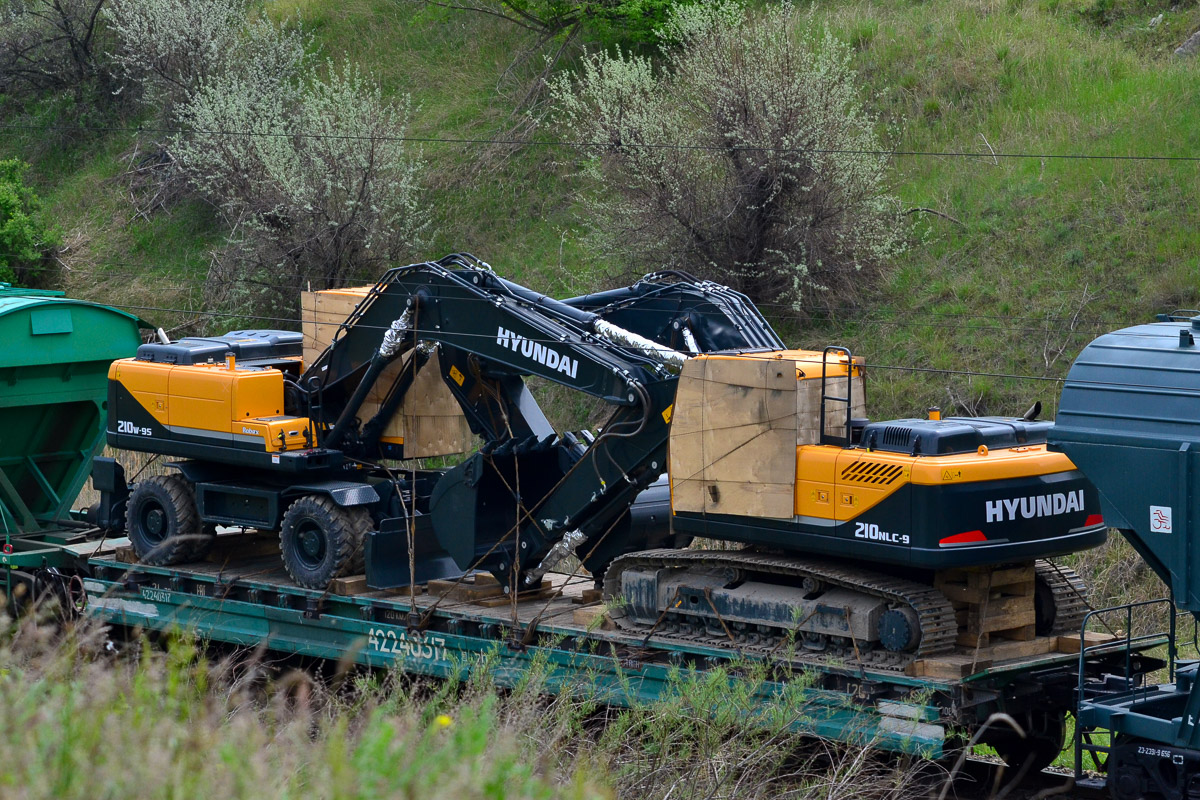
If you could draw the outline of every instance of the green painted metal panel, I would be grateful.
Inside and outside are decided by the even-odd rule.
[[[1100,491],[1103,515],[1110,526],[1119,529],[1153,570],[1168,585],[1178,607],[1200,616],[1200,561],[1191,554],[1200,533],[1200,427],[1200,318],[1188,321],[1165,322],[1131,327],[1101,336],[1087,346],[1072,365],[1065,382],[1055,424],[1047,437],[1051,447],[1064,452]]]
[[[596,641],[590,650],[540,644],[515,650],[502,641],[445,632],[412,633],[403,623],[366,619],[354,610],[368,609],[370,604],[343,597],[329,612],[316,615],[297,609],[222,598],[216,586],[202,586],[203,595],[149,586],[128,587],[114,580],[85,579],[89,613],[114,624],[164,631],[188,631],[204,639],[337,660],[349,658],[365,667],[397,669],[430,677],[464,679],[482,670],[499,686],[514,687],[536,673],[548,691],[578,694],[621,707],[673,698],[686,684],[678,667],[622,658],[609,642]],[[783,719],[796,731],[831,739],[935,758],[941,756],[946,733],[936,708],[895,702],[885,708],[858,704],[846,693],[763,679],[749,686],[749,700],[740,710],[748,724]],[[398,610],[395,616],[403,619],[407,606],[391,600]],[[299,590],[292,599],[304,600],[306,594]],[[748,697],[744,692],[729,692],[730,697]],[[729,674],[728,681],[748,680]]]
[[[73,330],[73,321],[70,307],[61,305],[57,307],[30,310],[31,332],[33,336],[60,334],[70,334]]]
[[[107,370],[113,360],[133,355],[141,339],[139,328],[146,326],[137,317],[105,306],[65,298],[59,293],[16,289],[0,283],[0,399],[0,536],[34,532],[66,518],[87,478],[93,453],[102,444],[106,419]]]

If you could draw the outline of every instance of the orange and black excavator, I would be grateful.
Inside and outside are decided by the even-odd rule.
[[[791,636],[814,658],[854,658],[880,668],[903,669],[914,660],[987,634],[969,608],[1007,586],[1005,632],[1017,637],[1072,630],[1087,608],[1075,574],[1040,559],[1099,545],[1107,535],[1096,492],[1064,455],[1046,451],[1047,423],[1025,418],[865,419],[862,361],[843,348],[789,351],[745,296],[681,273],[658,273],[624,289],[560,301],[505,280],[470,255],[390,270],[343,324],[335,340],[313,364],[301,363],[299,333],[241,330],[222,337],[147,345],[110,368],[109,445],[174,457],[178,475],[139,481],[130,492],[114,462],[96,464],[110,520],[125,506],[128,533],[143,561],[168,564],[197,556],[220,524],[278,530],[285,567],[300,585],[322,588],[336,575],[365,570],[369,585],[381,588],[476,570],[491,571],[505,587],[531,586],[567,556],[576,555],[613,602],[618,625],[693,641],[773,652]],[[421,369],[436,369],[483,446],[455,467],[396,471],[383,461],[403,457],[404,444],[386,437],[386,426]],[[553,430],[525,384],[528,377],[542,378],[604,401],[612,414],[598,433]],[[740,544],[736,550],[686,549],[692,536]],[[368,419],[360,418],[368,393],[385,397]],[[388,373],[398,358],[412,368]]]

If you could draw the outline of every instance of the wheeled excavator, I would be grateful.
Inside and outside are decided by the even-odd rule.
[[[366,571],[368,585],[384,589],[477,570],[491,572],[507,592],[537,585],[544,574],[574,555],[602,588],[620,627],[770,654],[790,642],[811,658],[851,658],[881,669],[897,669],[986,634],[969,608],[1006,580],[1029,588],[1010,604],[1015,636],[1074,631],[1087,608],[1079,577],[1042,559],[1099,545],[1107,535],[1096,492],[1068,460],[1044,445],[1049,423],[1023,418],[925,418],[871,422],[864,417],[862,360],[843,348],[789,350],[754,306],[736,291],[680,273],[655,273],[624,289],[558,301],[506,280],[477,258],[458,254],[386,272],[313,364],[301,363],[299,335],[280,331],[237,331],[221,337],[142,345],[136,357],[114,362],[109,373],[109,445],[174,458],[175,475],[127,484],[116,462],[99,458],[95,471],[102,521],[125,527],[141,560],[162,565],[194,558],[210,543],[217,524],[277,530],[286,571],[299,585],[322,589],[337,575]],[[403,457],[402,447],[380,435],[421,369],[438,369],[482,446],[453,468],[396,470],[383,459]],[[526,385],[534,376],[601,400],[612,412],[598,433],[554,431]],[[373,416],[361,419],[364,400],[392,363],[408,359]],[[736,545],[725,549],[688,549],[692,536]]]

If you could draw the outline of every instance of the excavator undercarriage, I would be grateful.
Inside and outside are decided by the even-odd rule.
[[[964,628],[950,599],[930,581],[920,581],[835,560],[806,558],[751,550],[662,550],[635,553],[615,560],[604,576],[604,592],[614,606],[613,617],[619,628],[786,661],[838,663],[904,671],[916,660],[948,653],[961,643]],[[1040,559],[1034,566],[1036,592],[1051,596],[1048,603],[1035,604],[1036,636],[1076,633],[1088,608],[1086,590],[1080,578],[1070,569]]]

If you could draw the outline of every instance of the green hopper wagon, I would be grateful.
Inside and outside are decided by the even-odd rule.
[[[44,566],[42,557],[33,553],[44,550],[46,539],[67,538],[69,529],[78,525],[71,515],[71,507],[89,476],[92,456],[103,443],[106,424],[106,381],[109,364],[115,359],[130,356],[141,341],[140,328],[146,326],[137,317],[109,307],[63,297],[63,293],[23,289],[0,283],[0,436],[0,535],[5,545],[7,566]]]

